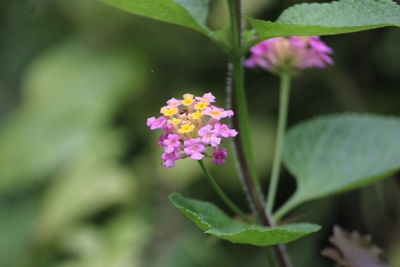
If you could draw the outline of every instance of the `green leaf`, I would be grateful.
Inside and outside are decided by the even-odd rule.
[[[209,0],[136,0],[98,0],[134,14],[139,15],[161,21],[176,24],[183,26],[188,27],[208,35],[209,31],[205,25],[208,13]]]
[[[86,148],[92,145],[94,139],[106,129],[113,117],[120,103],[128,94],[133,95],[139,92],[140,86],[145,74],[140,66],[144,63],[139,56],[132,53],[130,47],[107,47],[96,49],[77,40],[71,40],[50,49],[36,59],[29,68],[24,79],[23,102],[14,113],[9,116],[7,121],[3,122],[0,134],[0,195],[8,192],[22,190],[27,186],[31,186],[55,173],[58,168],[66,165],[77,157]]]
[[[130,202],[134,198],[136,190],[135,179],[128,170],[116,163],[124,146],[119,135],[108,133],[100,137],[94,137],[92,144],[88,147],[78,156],[58,175],[49,184],[46,191],[43,195],[42,202],[36,229],[38,236],[37,241],[43,245],[47,245],[53,241],[78,221],[100,212],[112,206],[122,205]]]
[[[217,207],[210,203],[187,198],[183,197],[181,194],[175,193],[169,197],[172,203],[201,229],[207,233],[232,242],[237,243],[249,244],[259,246],[266,246],[291,242],[301,237],[319,230],[321,226],[305,223],[299,223],[275,227],[265,227],[258,225],[250,225],[235,221],[230,218]]]
[[[0,198],[0,237],[0,266],[13,266],[17,267],[28,266],[30,257],[33,252],[32,247],[32,243],[35,238],[34,232],[39,202],[37,197],[25,193],[24,194],[14,195],[13,198]],[[21,255],[25,255],[22,258]]]
[[[75,225],[71,230],[64,232],[58,243],[59,253],[63,255],[67,255],[67,257],[59,257],[50,264],[45,266],[70,267],[124,267],[128,266],[131,267],[146,266],[143,258],[143,254],[148,246],[149,240],[151,240],[151,224],[139,213],[135,213],[128,209],[128,211],[120,212],[110,218],[104,223],[100,225],[83,223]]]
[[[283,157],[285,165],[297,180],[297,191],[289,201],[277,213],[278,218],[291,208],[305,201],[327,196],[366,185],[391,175],[400,169],[400,118],[375,115],[344,114],[338,115],[323,116],[301,124],[290,130],[285,139],[285,145]]]
[[[328,3],[305,3],[295,5],[285,10],[280,16],[276,22],[258,20],[254,19],[249,20],[262,39],[279,36],[302,35],[327,35],[347,33],[360,31],[388,26],[400,26],[400,6],[391,0],[341,0]]]

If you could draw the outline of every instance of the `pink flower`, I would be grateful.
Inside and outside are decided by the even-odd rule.
[[[223,148],[216,148],[213,153],[213,162],[220,164],[224,164],[225,163],[225,159],[227,156],[227,150]]]
[[[169,123],[165,124],[162,128],[162,130],[163,130],[167,133],[169,133],[167,134],[173,133],[173,127],[174,129],[173,125],[170,124]]]
[[[215,96],[211,93],[206,93],[201,97],[195,97],[196,100],[202,102],[215,102]]]
[[[216,119],[214,120],[219,120],[223,118],[230,117],[232,117],[234,114],[232,110],[225,110],[221,108],[219,108],[215,106],[211,106],[205,110],[205,114],[211,116],[211,118]]]
[[[163,165],[164,166],[167,168],[170,168],[175,166],[175,161],[181,158],[181,155],[179,154],[179,150],[175,150],[170,153],[164,152],[162,155],[162,160],[164,160]]]
[[[226,124],[222,124],[218,123],[214,125],[216,132],[221,136],[226,138],[230,137],[234,137],[239,133],[236,130],[232,129],[230,129]]]
[[[164,147],[164,151],[167,153],[171,153],[180,147],[180,142],[181,136],[176,134],[169,134],[163,141],[162,143]]]
[[[157,145],[162,146],[163,146],[164,139],[165,140],[168,136],[170,134],[166,133],[163,133],[165,134],[161,134],[159,138],[159,143],[158,141]]]
[[[198,133],[200,137],[202,137],[201,139],[204,144],[209,144],[214,147],[217,147],[221,142],[221,138],[218,137],[218,132],[213,129],[213,126],[209,125],[207,125],[199,130]]]
[[[218,148],[224,138],[234,137],[238,134],[236,130],[230,129],[227,125],[219,123],[221,119],[233,116],[233,111],[224,109],[210,104],[215,101],[215,97],[210,93],[206,93],[200,97],[189,94],[183,94],[183,100],[174,98],[169,99],[166,106],[162,107],[160,112],[165,115],[157,118],[153,117],[147,119],[147,124],[151,130],[160,129],[163,131],[157,144],[163,147],[162,161],[165,167],[169,168],[174,166],[176,160],[189,157],[195,160],[202,160],[207,154],[207,148],[214,152],[214,161],[218,163],[223,163],[227,152]]]
[[[315,67],[322,68],[334,62],[329,55],[333,53],[333,50],[320,40],[319,36],[293,36],[291,37],[277,37],[268,39],[257,44],[251,48],[251,57],[244,62],[245,66],[251,68],[256,67],[260,67],[266,70],[277,73],[284,72],[295,72],[309,68]]]
[[[180,105],[181,103],[181,101],[175,98],[171,98],[171,99],[167,101],[167,105],[170,107],[176,107]]]
[[[147,126],[149,126],[151,130],[153,130],[161,128],[164,126],[167,120],[168,119],[164,116],[162,116],[158,118],[152,117],[147,119]]]
[[[202,153],[203,152],[206,150],[204,145],[202,143],[200,138],[194,138],[184,141],[184,147],[185,145],[184,151],[187,155],[191,156],[192,159],[196,160],[200,160],[205,157],[204,156]]]

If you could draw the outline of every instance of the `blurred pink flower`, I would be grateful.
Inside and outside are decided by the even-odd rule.
[[[259,67],[275,73],[285,72],[294,73],[311,67],[323,68],[333,63],[332,59],[329,55],[333,53],[333,50],[320,40],[319,36],[294,36],[290,37],[277,37],[268,39],[257,44],[250,49],[251,55],[245,62],[245,66],[250,68]]]

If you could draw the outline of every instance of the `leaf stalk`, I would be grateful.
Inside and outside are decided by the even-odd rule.
[[[252,223],[251,222],[246,215],[242,212],[240,208],[236,206],[224,192],[215,180],[214,178],[206,167],[203,161],[199,160],[198,162],[200,166],[211,185],[215,191],[219,196],[224,203],[236,214],[242,218],[245,222],[250,223]]]

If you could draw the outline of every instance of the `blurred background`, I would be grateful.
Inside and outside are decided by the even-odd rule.
[[[231,244],[205,235],[171,206],[167,198],[168,194],[177,191],[187,196],[214,202],[229,213],[209,186],[193,160],[179,160],[175,168],[167,169],[160,166],[161,149],[156,145],[157,133],[149,131],[145,124],[147,117],[155,116],[165,101],[188,92],[199,94],[211,91],[216,95],[220,105],[225,104],[226,57],[220,49],[204,36],[188,29],[131,15],[92,0],[24,0],[0,2],[0,267],[210,267],[254,267],[266,265],[265,251],[258,247]],[[400,115],[400,31],[394,27],[360,33],[323,37],[324,41],[335,50],[335,65],[324,70],[310,70],[295,79],[291,100],[290,125],[321,114],[345,112],[371,112],[390,115]],[[338,224],[347,229],[370,234],[375,242],[384,249],[393,266],[400,266],[400,179],[399,175],[369,187],[303,205],[293,213],[296,219],[321,224],[324,229],[289,246],[297,267],[335,266],[320,255],[320,250],[327,246],[333,225]],[[271,164],[278,99],[278,79],[263,71],[247,71],[247,87],[257,162],[265,191]],[[227,164],[220,166],[210,165],[211,170],[225,190],[246,210],[247,205],[230,156]],[[278,0],[246,0],[246,15],[275,20],[283,9],[300,1]],[[217,30],[227,23],[226,7],[223,0],[212,0],[209,26]],[[285,171],[280,184],[279,203],[283,202],[295,189],[295,181]]]

